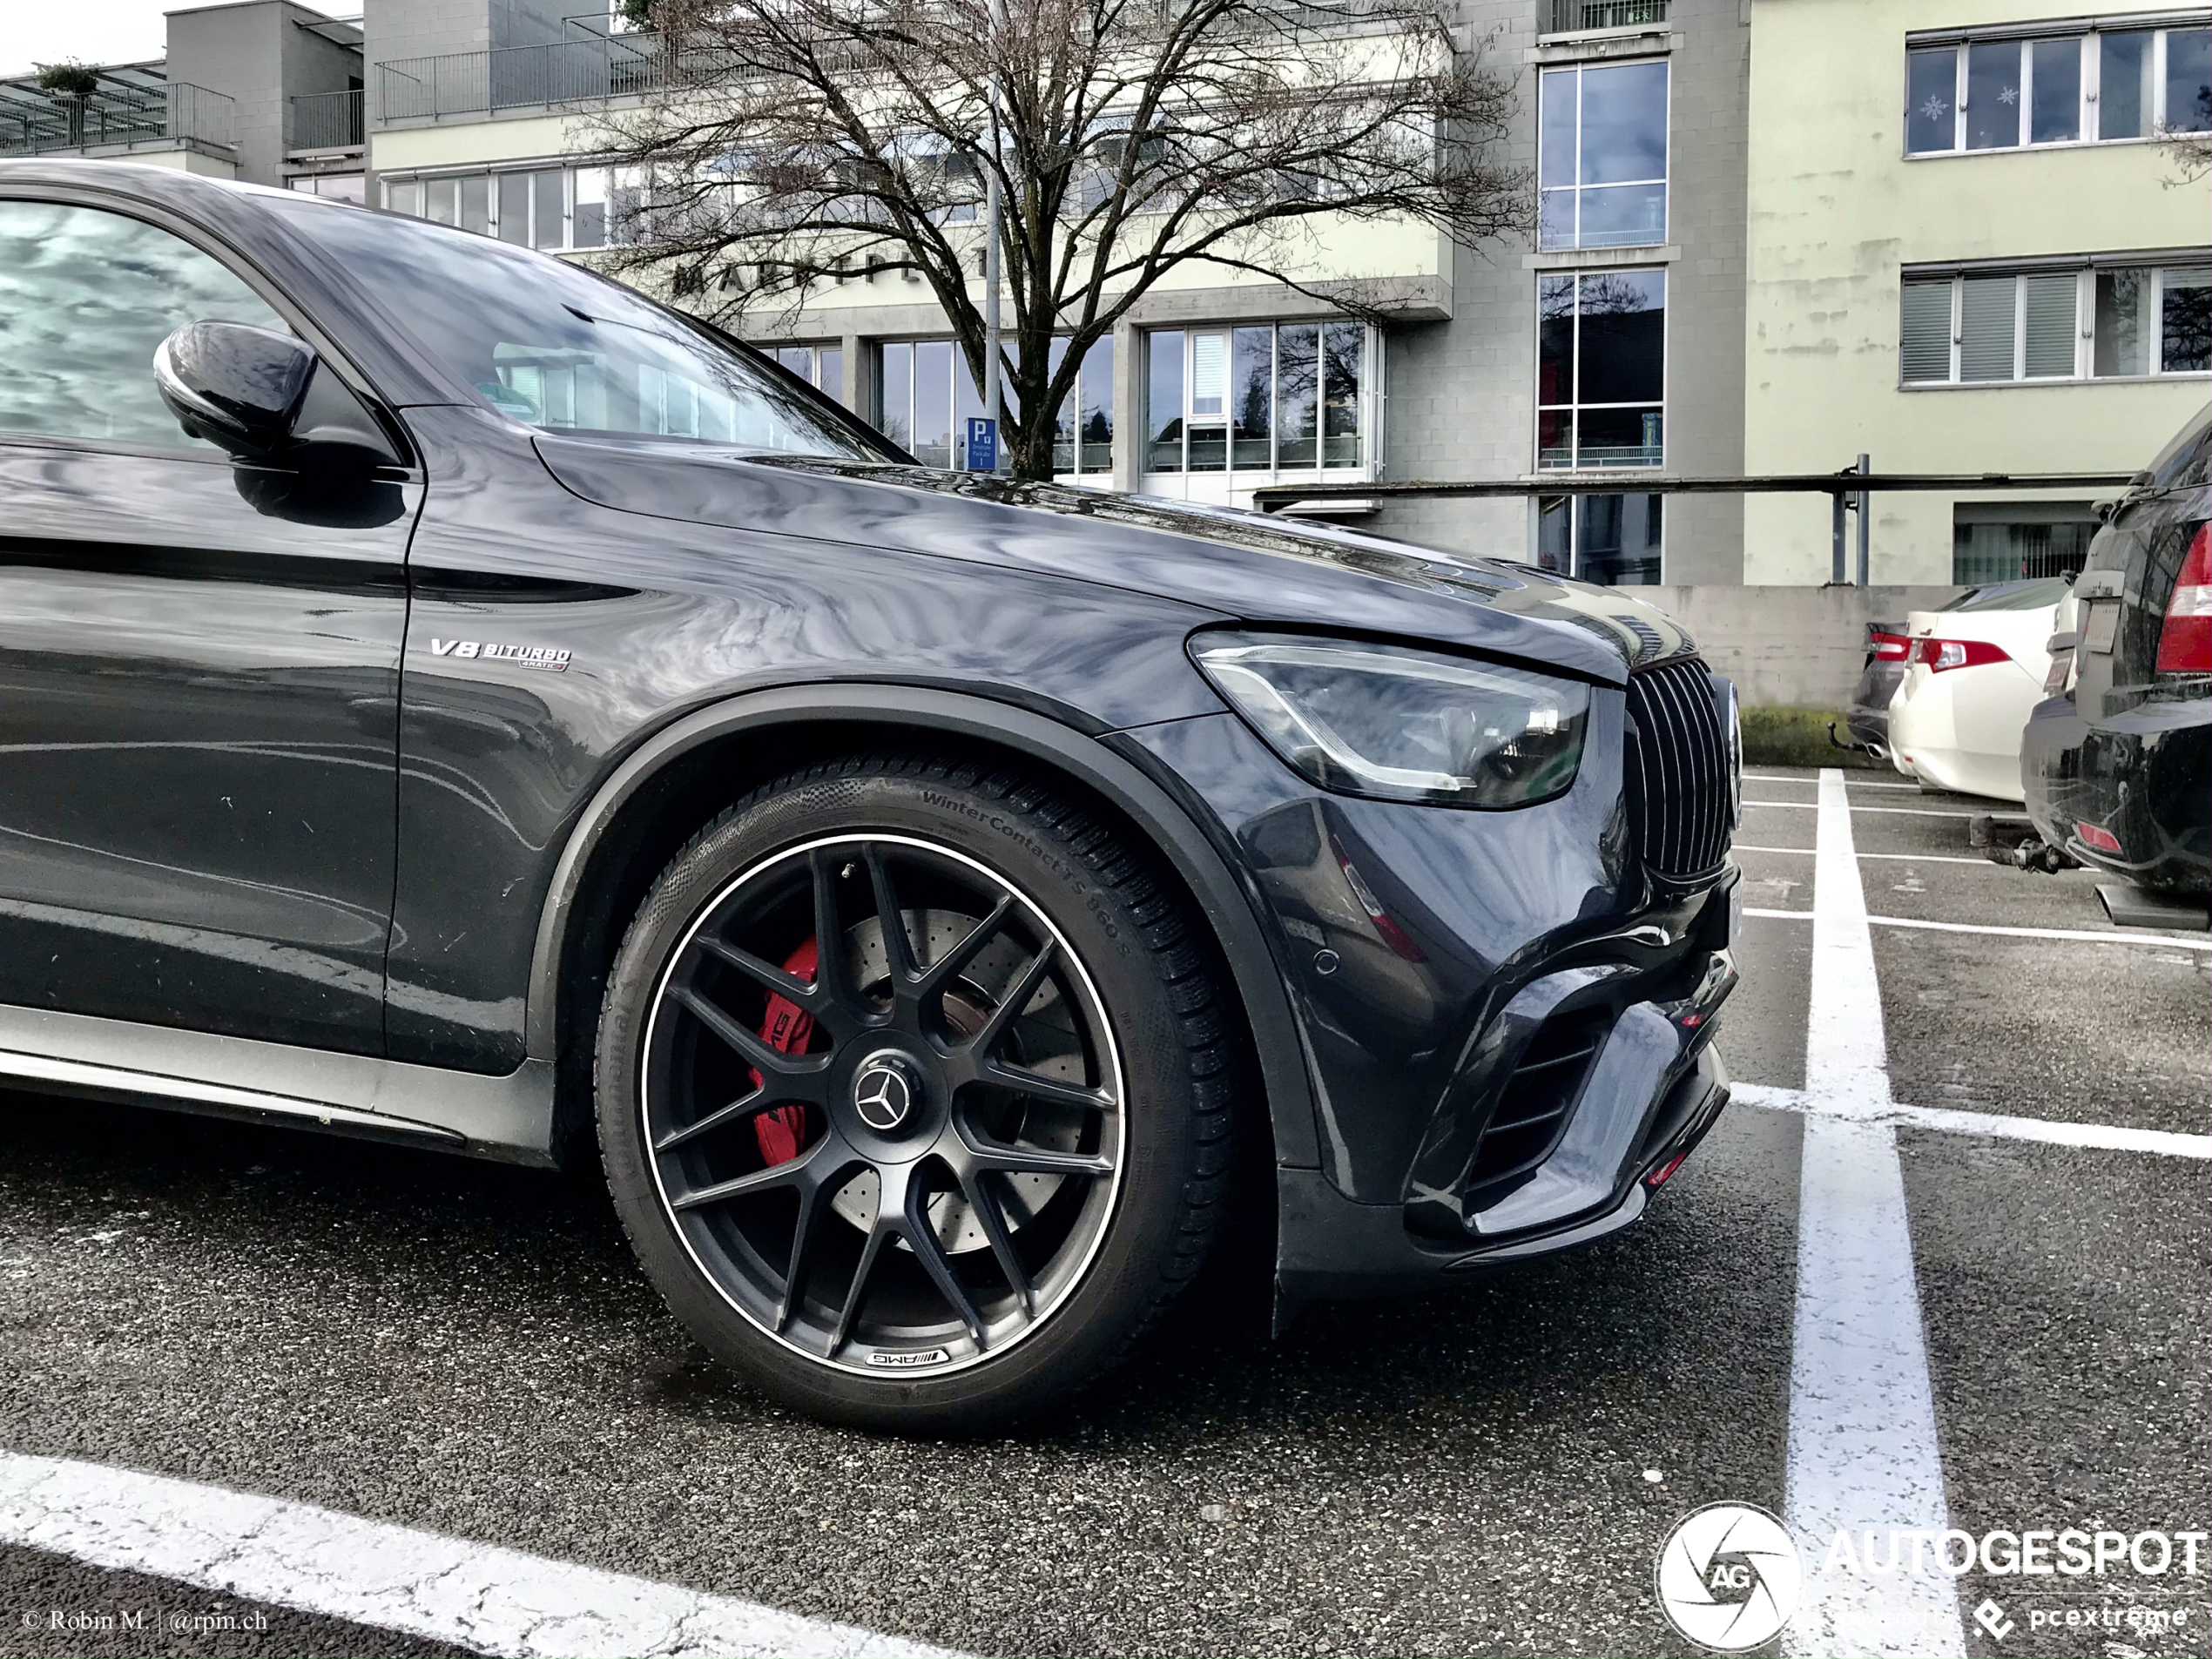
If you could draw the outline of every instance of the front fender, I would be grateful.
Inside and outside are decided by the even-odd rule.
[[[609,776],[575,818],[557,861],[538,922],[527,994],[524,1045],[529,1057],[550,1061],[557,1058],[563,962],[595,861],[625,807],[665,769],[694,750],[743,734],[829,723],[909,729],[919,738],[951,736],[990,743],[1048,764],[1103,796],[1149,835],[1194,894],[1224,953],[1256,1045],[1278,1164],[1318,1167],[1312,1085],[1280,970],[1258,918],[1258,895],[1240,866],[1220,851],[1221,826],[1202,825],[1143,770],[1096,738],[1035,712],[980,697],[923,687],[874,683],[818,683],[738,695],[685,715],[645,738]]]

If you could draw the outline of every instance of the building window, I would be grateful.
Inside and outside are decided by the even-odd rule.
[[[2032,272],[1973,272],[1903,280],[1900,334],[1900,381],[1908,386],[2138,377],[2212,372],[2212,266],[2086,266]]]
[[[608,245],[614,171],[604,167],[536,169],[455,176],[385,179],[385,204],[390,211],[421,217],[526,246],[555,252],[595,249]]]
[[[366,199],[366,178],[364,174],[328,172],[295,175],[288,180],[289,188],[295,192],[316,195],[323,199],[344,201],[355,205],[363,205]]]
[[[843,352],[840,347],[775,347],[772,354],[779,365],[797,374],[833,400],[843,402]]]
[[[1541,497],[1539,502],[1537,564],[1542,569],[1604,585],[1653,585],[1662,580],[1662,496],[1652,492]]]
[[[951,340],[881,342],[877,347],[873,424],[927,466],[965,469],[965,421],[985,414],[982,397],[968,370],[964,355]],[[1103,474],[1112,470],[1112,412],[1113,348],[1110,336],[1096,342],[1081,368],[1077,390],[1062,407],[1055,435],[1055,473],[1065,475]],[[1069,341],[1056,336],[1052,347],[1054,368],[1062,361]],[[1013,387],[1002,381],[1001,390],[1009,411],[1017,406]],[[1019,359],[1011,341],[1005,345],[1008,356]]]
[[[1664,60],[1568,67],[1543,71],[1540,91],[1541,246],[1548,250],[1661,244],[1666,238],[1669,69]]]
[[[1665,273],[1656,269],[1539,276],[1538,465],[1540,469],[1657,467],[1663,463]]]
[[[1978,37],[1907,50],[1906,152],[1916,155],[2016,148],[2029,145],[2141,139],[2167,132],[2212,132],[2212,28],[2137,28],[2029,38]]]
[[[1372,347],[1368,327],[1352,321],[1262,324],[1217,330],[1155,330],[1147,336],[1145,471],[1152,473],[1278,472],[1359,468],[1366,464],[1365,415]]]
[[[2090,502],[1960,502],[1954,505],[1953,583],[1966,585],[2073,576],[2084,569],[2088,546],[2101,525]]]
[[[1113,462],[1113,409],[1114,338],[1109,334],[1095,340],[1080,365],[1076,388],[1062,403],[1056,421],[1054,468],[1055,475],[1066,476],[1110,473]],[[1053,341],[1050,368],[1055,374],[1064,361],[1069,341],[1060,336]]]

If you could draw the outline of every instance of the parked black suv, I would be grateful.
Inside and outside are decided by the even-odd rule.
[[[410,219],[111,163],[0,164],[0,1077],[543,1164],[596,1142],[643,1266],[698,1339],[782,1399],[836,1420],[934,1431],[1002,1420],[1098,1373],[1197,1269],[1241,1157],[1271,1197],[1278,1302],[1426,1285],[1594,1239],[1634,1220],[1725,1103],[1713,1016],[1732,984],[1733,698],[1668,617],[1615,592],[1256,516],[924,469],[760,354],[573,265]]]
[[[2084,570],[2074,583],[2074,628],[2054,639],[2054,664],[2047,690],[2057,692],[2033,709],[2023,736],[2021,765],[2027,812],[2046,843],[2155,897],[2146,903],[2122,887],[2100,889],[2118,921],[2202,922],[2212,871],[2212,408],[2188,427],[2138,478],[2091,543]]]

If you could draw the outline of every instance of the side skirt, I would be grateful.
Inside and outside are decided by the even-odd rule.
[[[529,1060],[504,1076],[488,1076],[253,1040],[17,1006],[0,1005],[0,1078],[33,1088],[398,1143],[541,1167],[551,1167],[555,1067],[548,1061]]]

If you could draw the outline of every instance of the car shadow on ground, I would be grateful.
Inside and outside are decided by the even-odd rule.
[[[46,1237],[96,1238],[107,1217],[150,1217],[214,1298],[268,1296],[256,1284],[319,1285],[308,1326],[327,1320],[334,1348],[350,1346],[347,1306],[358,1301],[387,1326],[415,1310],[430,1322],[481,1307],[501,1320],[540,1328],[558,1321],[639,1356],[638,1388],[658,1410],[725,1429],[787,1416],[685,1338],[637,1270],[596,1169],[533,1170],[361,1142],[72,1098],[0,1094],[0,1238],[13,1256]],[[1710,1183],[1706,1192],[1670,1194],[1639,1227],[1587,1251],[1474,1278],[1462,1287],[1394,1300],[1309,1305],[1279,1339],[1269,1336],[1265,1266],[1250,1252],[1198,1281],[1126,1364],[1049,1413],[996,1438],[1040,1452],[1230,1444],[1281,1427],[1339,1433],[1436,1413],[1494,1438],[1509,1426],[1602,1421],[1608,1410],[1662,1413],[1674,1389],[1708,1386],[1712,1339],[1730,1343],[1730,1370],[1750,1345],[1787,1372],[1788,1324],[1742,1304],[1746,1197]],[[1772,1238],[1748,1240],[1751,1257],[1773,1255]],[[1766,1234],[1787,1233],[1784,1215],[1767,1217]],[[1698,1186],[1695,1161],[1678,1184]],[[1784,1254],[1758,1277],[1788,1270]]]

